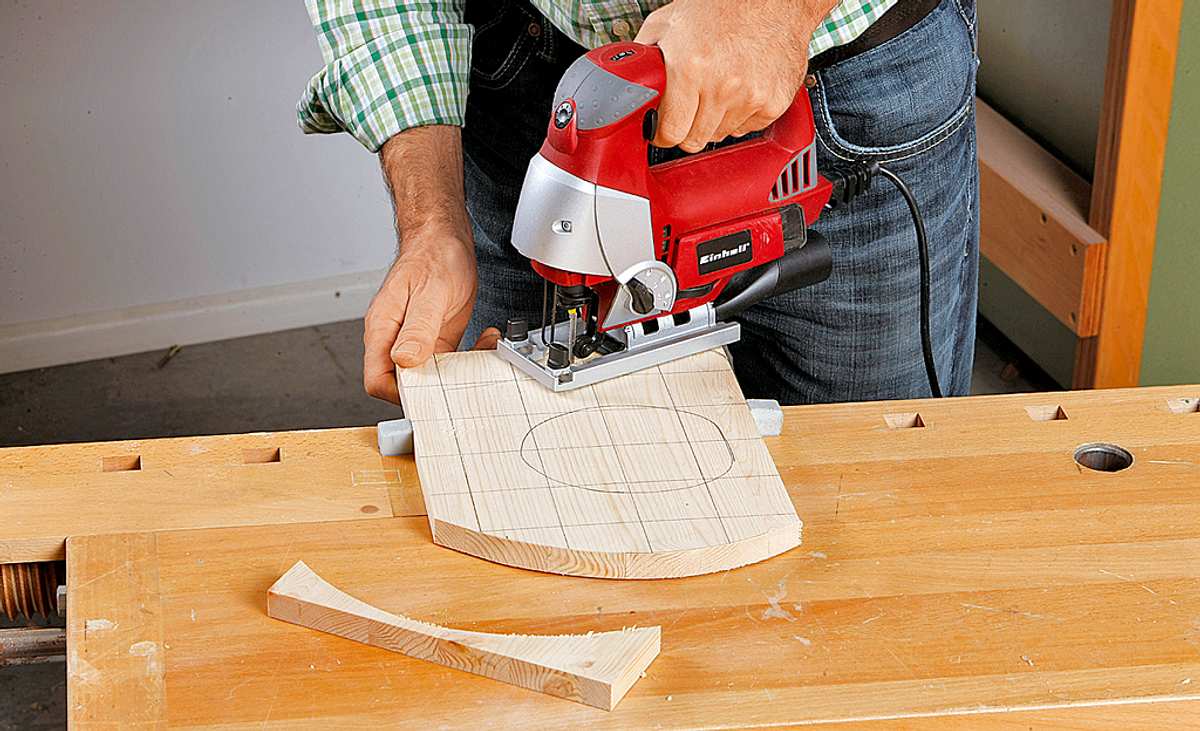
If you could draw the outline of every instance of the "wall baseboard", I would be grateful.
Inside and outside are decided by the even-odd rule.
[[[0,374],[154,350],[177,345],[188,345],[362,317],[385,272],[370,271],[269,287],[265,287],[78,316],[0,326]]]

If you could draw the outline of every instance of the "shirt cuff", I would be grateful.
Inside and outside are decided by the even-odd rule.
[[[325,133],[348,132],[373,153],[395,134],[413,127],[436,124],[463,126],[469,81],[472,28],[466,24],[439,24],[380,35],[332,61],[312,77],[297,107],[298,124],[304,133]]]

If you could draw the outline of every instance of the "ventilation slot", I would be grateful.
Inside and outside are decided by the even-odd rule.
[[[769,201],[778,202],[789,198],[813,187],[816,181],[815,154],[811,145],[790,160],[780,173],[771,190]]]

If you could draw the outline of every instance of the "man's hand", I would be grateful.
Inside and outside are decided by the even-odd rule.
[[[464,332],[473,307],[477,285],[475,256],[471,239],[464,240],[457,232],[424,231],[406,237],[399,254],[364,317],[364,385],[369,395],[395,403],[399,400],[394,367],[413,367],[422,364],[434,353],[455,350]]]
[[[688,152],[697,152],[710,142],[759,130],[769,126],[789,108],[806,75],[808,46],[813,31],[838,0],[749,0],[735,3],[724,0],[676,0],[648,15],[635,41],[660,46],[666,65],[667,87],[659,109],[658,132],[653,144],[662,147],[678,146]]]
[[[460,130],[456,127],[434,126],[409,129],[386,142],[380,153],[382,169],[393,197],[400,251],[364,318],[364,386],[369,395],[399,404],[395,367],[415,367],[425,362],[434,352],[455,351],[469,321],[477,289],[476,264],[473,241],[464,203]],[[489,327],[475,347],[494,347],[500,331]]]

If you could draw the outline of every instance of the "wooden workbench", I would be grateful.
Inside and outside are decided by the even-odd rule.
[[[973,728],[986,721],[1016,728],[1068,724],[1081,728],[1180,727],[1199,723],[1200,663],[1200,415],[1196,387],[789,408],[782,437],[767,440],[805,526],[803,546],[764,563],[720,574],[669,581],[625,582],[552,576],[492,564],[430,544],[427,523],[419,514],[419,486],[410,459],[383,459],[369,450],[371,429],[144,442],[0,451],[0,512],[18,517],[0,532],[8,561],[53,557],[67,539],[69,712],[74,723],[348,725],[431,724],[565,726],[710,726],[857,721],[873,728]],[[559,633],[661,624],[663,652],[614,713],[600,711],[268,619],[264,612],[266,588],[295,560],[303,560],[330,582],[383,609],[457,628],[507,632]],[[1134,466],[1114,474],[1082,469],[1072,458],[1078,445],[1099,441],[1117,443],[1135,456]],[[101,458],[137,453],[143,460],[119,494],[100,472]],[[58,515],[75,495],[118,502],[91,519]],[[246,452],[281,446],[280,462],[241,464]],[[43,506],[28,493],[40,488],[58,501]],[[189,513],[200,530],[144,531],[186,527]],[[238,488],[207,478],[210,467]],[[225,520],[210,490],[227,502]],[[171,495],[190,502],[171,510]],[[219,454],[216,468],[200,457]]]

